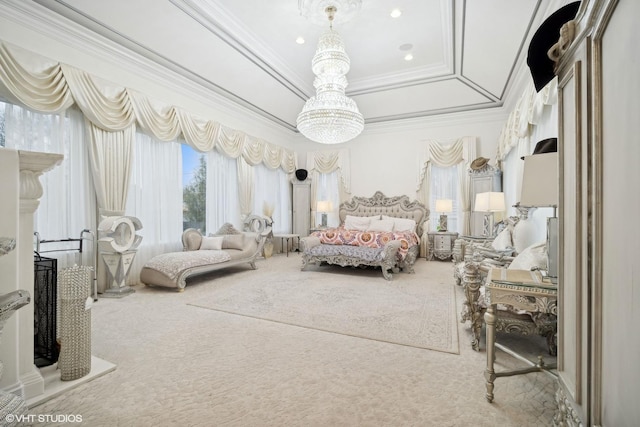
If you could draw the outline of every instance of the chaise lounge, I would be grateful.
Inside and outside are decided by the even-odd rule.
[[[224,224],[220,230],[214,235],[204,236],[197,230],[191,228],[184,231],[182,237],[183,251],[163,254],[154,257],[145,264],[140,273],[140,280],[144,285],[175,288],[180,292],[184,291],[187,278],[236,265],[248,263],[252,269],[256,269],[255,261],[257,257],[261,255],[264,243],[271,230],[266,218],[252,215],[245,222],[245,230],[251,230],[242,232],[237,230],[230,224]]]

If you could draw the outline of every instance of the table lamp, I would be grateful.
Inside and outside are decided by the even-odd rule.
[[[452,212],[453,208],[453,201],[450,199],[437,199],[435,202],[435,211],[441,213],[439,220],[438,231],[442,232],[447,231],[447,217],[446,213]]]
[[[553,217],[547,217],[547,273],[553,283],[557,283],[558,261],[558,222],[557,213],[559,185],[558,174],[558,152],[537,154],[524,157],[524,167],[520,205],[528,207],[553,207]]]
[[[494,215],[495,212],[505,212],[505,200],[503,192],[485,192],[476,194],[474,210],[478,212],[485,212],[483,223],[483,235],[486,237],[493,237],[494,235],[493,229]]]
[[[321,213],[321,227],[327,227],[327,213],[332,211],[333,209],[332,202],[330,201],[318,201],[317,204],[317,208],[316,210]]]

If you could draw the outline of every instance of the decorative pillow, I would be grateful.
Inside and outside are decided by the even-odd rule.
[[[501,251],[513,246],[511,231],[510,227],[507,227],[499,233],[490,245],[495,249]]]
[[[226,223],[221,226],[221,228],[214,234],[217,235],[224,235],[241,234],[242,232],[236,229],[235,228],[231,223]]]
[[[390,217],[382,214],[382,220],[390,220],[394,222],[394,227],[393,231],[401,232],[403,231],[416,232],[416,223],[413,219],[405,218]]]
[[[201,242],[200,249],[201,250],[218,250],[222,249],[222,245],[224,237],[225,236],[218,236],[214,237],[203,237]]]
[[[370,224],[366,231],[371,231],[392,232],[393,230],[394,224],[394,220],[371,220]]]
[[[537,236],[536,227],[533,221],[529,218],[530,219],[520,219],[513,229],[512,235],[513,245],[515,247],[516,253],[520,253],[533,244],[537,242],[538,238]]]
[[[242,250],[244,247],[244,235],[240,234],[231,234],[229,235],[224,235],[222,243],[222,249],[237,249]]]
[[[537,243],[528,247],[515,258],[507,268],[510,269],[531,270],[531,268],[536,267],[542,269],[547,269],[547,260],[546,245],[544,241],[540,243]]]
[[[348,230],[366,231],[368,228],[371,221],[370,217],[359,217],[355,216],[347,215],[345,219],[344,228]]]

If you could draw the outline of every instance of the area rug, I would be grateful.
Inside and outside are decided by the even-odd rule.
[[[385,280],[378,269],[345,268],[334,266],[309,266],[306,271],[300,271],[300,257],[296,256],[286,260],[281,257],[274,257],[259,264],[257,271],[246,271],[220,275],[208,281],[200,281],[191,288],[187,286],[186,293],[193,292],[193,298],[187,304],[195,307],[362,338],[425,349],[458,354],[459,350],[457,329],[455,291],[451,278],[451,264],[429,262],[418,260],[415,274],[395,273],[392,281]]]

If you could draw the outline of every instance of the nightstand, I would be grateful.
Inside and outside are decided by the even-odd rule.
[[[428,232],[428,252],[427,259],[431,261],[435,257],[441,260],[446,260],[452,257],[453,251],[454,243],[458,236],[458,232],[451,232],[447,231],[441,232],[437,231]]]

